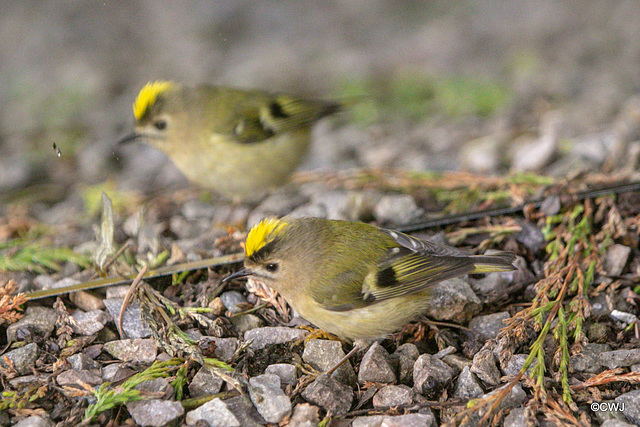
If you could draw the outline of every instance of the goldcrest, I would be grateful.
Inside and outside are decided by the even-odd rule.
[[[283,185],[302,160],[310,145],[310,131],[314,122],[339,110],[339,105],[335,103],[305,100],[285,95],[249,90],[243,90],[207,85],[190,86],[167,81],[155,81],[143,87],[132,106],[136,122],[134,132],[120,141],[125,142],[140,139],[164,152],[188,179],[200,186],[214,191],[232,200],[255,200],[273,188]]]
[[[441,281],[466,274],[496,272],[514,270],[515,255],[506,251],[490,255],[468,255],[457,249],[418,239],[405,234],[376,227],[365,223],[313,218],[285,218],[279,219],[264,219],[251,229],[246,238],[244,267],[224,280],[250,276],[279,292],[301,316],[323,330],[349,340],[368,340],[380,338],[396,331],[429,308],[432,286]]]

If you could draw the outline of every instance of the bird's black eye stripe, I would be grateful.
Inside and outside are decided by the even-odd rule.
[[[278,102],[274,101],[269,104],[269,109],[271,113],[274,118],[284,118],[288,117],[288,114],[284,111],[282,107]]]
[[[159,130],[162,130],[166,129],[167,125],[167,124],[166,120],[160,119],[154,122],[154,127]]]
[[[278,267],[278,263],[269,263],[265,265],[265,269],[269,272],[273,273],[277,271],[279,266]]]
[[[386,288],[397,285],[397,281],[396,274],[392,266],[387,268],[380,270],[377,275],[377,285],[381,288]]]

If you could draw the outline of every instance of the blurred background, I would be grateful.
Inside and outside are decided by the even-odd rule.
[[[483,173],[530,171],[560,176],[581,171],[633,170],[637,169],[640,71],[640,9],[635,1],[445,1],[351,0],[195,1],[183,2],[133,1],[3,0],[0,5],[0,193],[5,201],[27,194],[50,206],[83,186],[109,182],[121,188],[148,191],[189,185],[163,154],[141,143],[120,149],[115,142],[133,128],[132,101],[147,80],[166,79],[264,89],[323,99],[356,100],[346,113],[316,125],[314,151],[303,168],[329,170],[359,167],[403,168],[413,170],[466,170]]]

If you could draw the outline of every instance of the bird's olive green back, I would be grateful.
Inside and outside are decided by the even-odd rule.
[[[425,291],[438,282],[465,274],[481,271],[503,271],[512,270],[513,255],[477,256],[468,255],[456,249],[430,242],[422,241],[400,233],[382,229],[363,223],[306,218],[289,221],[275,247],[279,247],[283,259],[293,260],[297,265],[296,271],[305,276],[311,284],[310,295],[328,310],[342,311],[362,307],[395,297]],[[291,277],[291,284],[296,281]]]

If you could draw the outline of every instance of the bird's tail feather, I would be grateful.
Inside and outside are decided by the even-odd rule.
[[[508,271],[515,270],[516,268],[513,264],[516,259],[516,255],[509,252],[499,252],[491,255],[482,255],[473,257],[475,269],[472,273],[484,273]]]

